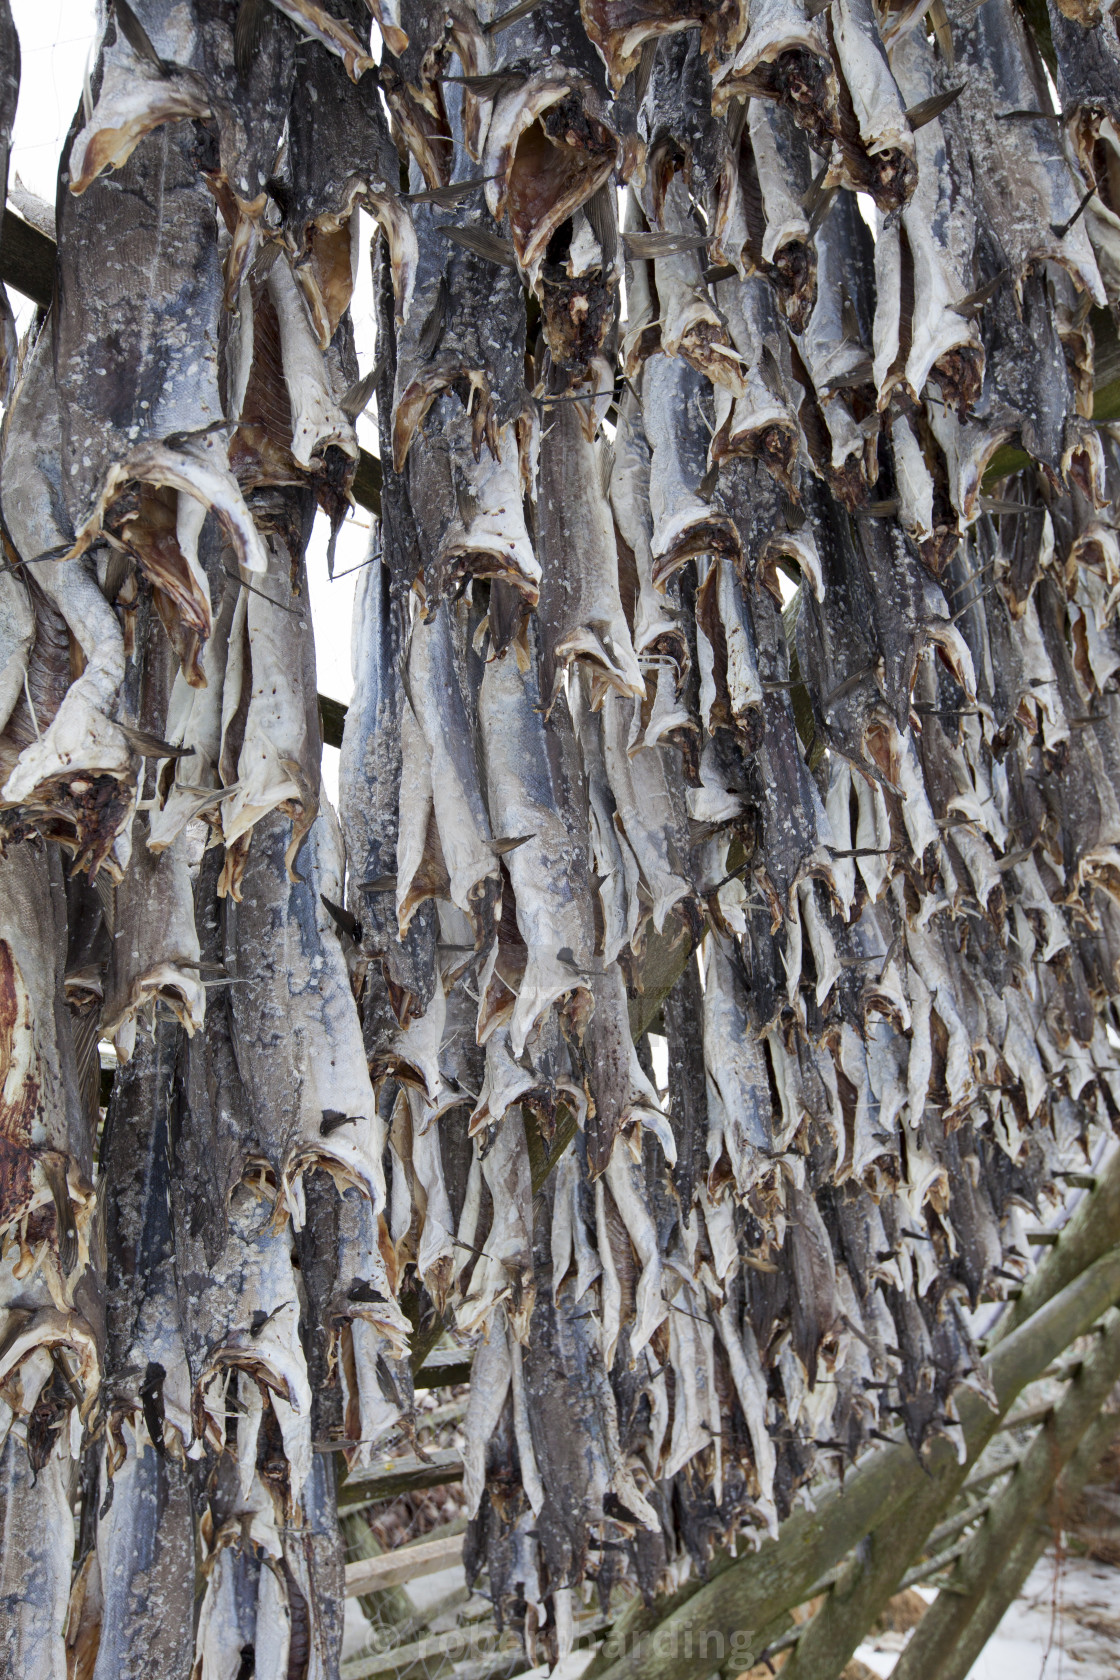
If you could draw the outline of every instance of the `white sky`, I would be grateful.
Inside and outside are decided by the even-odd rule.
[[[18,175],[27,189],[53,204],[60,148],[78,104],[96,30],[96,0],[9,0],[21,45],[21,84],[10,163],[10,181]],[[308,552],[309,589],[316,642],[319,690],[346,703],[353,692],[350,659],[351,622],[356,574],[350,570],[364,559],[369,537],[369,513],[358,507],[340,535],[336,553],[336,572],[351,574],[330,582],[326,564],[327,523],[319,516]],[[375,358],[375,329],[369,247],[374,224],[362,213],[361,262],[352,309],[361,375],[368,371]],[[372,405],[357,425],[362,447],[377,453],[376,419]],[[324,749],[324,777],[331,800],[337,801],[338,751]],[[29,323],[34,307],[15,292],[9,293],[20,332]],[[374,55],[379,57],[379,40],[374,29]]]

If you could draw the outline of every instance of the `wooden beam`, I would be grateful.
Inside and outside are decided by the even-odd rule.
[[[997,1321],[987,1338],[988,1346],[993,1348],[1014,1331],[1055,1294],[1120,1241],[1120,1151],[1117,1151],[1095,1179],[1093,1189],[1087,1192],[1071,1215],[1045,1260],[1026,1281],[1017,1300]]]
[[[952,1593],[943,1594],[930,1608],[895,1669],[896,1680],[946,1680],[960,1671],[956,1656],[963,1644],[970,1650],[973,1642],[965,1637],[968,1624],[987,1602],[989,1590],[1021,1535],[1028,1532],[1050,1496],[1057,1479],[1097,1417],[1120,1372],[1120,1313],[1113,1312],[1104,1334],[1083,1363],[1046,1427],[1038,1431],[1015,1475],[993,1500],[983,1525],[967,1542],[952,1582]]]
[[[461,1563],[465,1535],[460,1531],[396,1548],[379,1556],[359,1560],[345,1565],[345,1596],[355,1597],[383,1589],[395,1587]]]
[[[1120,1414],[1102,1412],[1089,1427],[1064,1470],[1055,1483],[1050,1496],[1051,1515],[1040,1515],[1015,1537],[1000,1566],[988,1580],[970,1615],[961,1620],[953,1647],[936,1676],[936,1680],[965,1680],[1013,1601],[1017,1598],[1028,1576],[1083,1491],[1104,1454],[1120,1432]]]
[[[5,207],[0,232],[0,280],[43,308],[50,307],[54,290],[57,246],[52,239]]]
[[[417,1491],[462,1481],[463,1461],[460,1453],[452,1449],[438,1449],[429,1453],[425,1459],[411,1455],[385,1459],[364,1470],[351,1470],[339,1491],[339,1511],[351,1511],[370,1504],[393,1498],[404,1492]]]
[[[706,1680],[713,1667],[704,1633],[749,1639],[783,1611],[805,1602],[814,1584],[877,1530],[882,1533],[889,1515],[908,1509],[918,1520],[892,1561],[894,1577],[902,1575],[955,1496],[967,1472],[948,1442],[939,1439],[921,1460],[904,1441],[873,1451],[839,1486],[818,1498],[815,1511],[797,1510],[786,1520],[776,1541],[763,1541],[756,1553],[735,1562],[726,1561],[718,1574],[684,1599],[669,1600],[669,1614],[654,1618],[650,1634],[621,1618],[604,1649],[605,1665],[594,1670],[612,1680]],[[959,1411],[972,1465],[1019,1392],[1120,1298],[1120,1252],[1105,1255],[998,1346],[987,1360],[987,1371],[999,1401],[995,1414],[979,1396],[967,1391],[960,1396]],[[859,1619],[859,1638],[874,1618]]]

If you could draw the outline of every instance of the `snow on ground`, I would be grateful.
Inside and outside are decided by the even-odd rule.
[[[1116,1680],[1120,1673],[1120,1569],[1085,1558],[1067,1557],[1060,1559],[1048,1552],[1035,1568],[1018,1599],[1010,1607],[998,1629],[971,1670],[968,1680]],[[879,1676],[890,1676],[907,1636],[889,1633],[859,1648],[855,1656]]]

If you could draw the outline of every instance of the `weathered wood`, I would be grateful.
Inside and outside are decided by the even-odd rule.
[[[393,1629],[407,1622],[413,1612],[413,1606],[407,1595],[400,1588],[386,1588],[375,1594],[357,1594],[364,1614],[378,1630]],[[340,1516],[340,1527],[346,1555],[350,1564],[374,1559],[383,1555],[383,1550],[361,1513],[351,1512]]]
[[[462,1560],[465,1523],[455,1523],[455,1532],[447,1533],[346,1564],[346,1596],[353,1597],[397,1586],[453,1566]]]
[[[933,1531],[959,1493],[975,1459],[1002,1426],[1002,1420],[974,1396],[967,1397],[977,1404],[961,1405],[960,1416],[969,1451],[963,1464],[947,1441],[937,1440],[927,1458],[928,1478],[901,1507],[891,1512],[871,1533],[797,1647],[785,1671],[786,1680],[835,1680],[891,1597],[899,1591]],[[1085,1274],[1043,1307],[1030,1322],[1004,1340],[988,1364],[1003,1414],[1029,1378],[1017,1382],[1014,1393],[997,1375],[1000,1353],[1018,1345],[1029,1358],[1029,1344],[1044,1339],[1047,1320],[1056,1339],[1049,1357],[1035,1362],[1035,1372],[1044,1369],[1070,1341],[1090,1328],[1100,1314],[1078,1318],[1078,1329],[1063,1325],[1055,1310],[1068,1300],[1072,1317],[1078,1317],[1072,1304],[1089,1278],[1112,1273],[1120,1282],[1120,1255],[1113,1255]],[[1101,1303],[1101,1311],[1111,1305],[1115,1296]]]
[[[986,1521],[969,1541],[955,1572],[952,1594],[942,1595],[927,1613],[895,1670],[897,1680],[939,1680],[960,1642],[963,1629],[986,1598],[991,1583],[1019,1535],[1027,1530],[1046,1502],[1061,1471],[1080,1444],[1120,1373],[1120,1312],[1110,1313],[1107,1329],[1081,1367],[1047,1424],[1040,1429],[1013,1477],[995,1498]]]
[[[995,1346],[1033,1314],[1042,1305],[1120,1240],[1120,1154],[1119,1150],[1096,1177],[1094,1188],[1088,1191],[1071,1216],[1045,1261],[1025,1283],[1018,1299],[997,1321],[988,1339],[989,1348]]]
[[[979,1598],[969,1619],[959,1622],[956,1643],[936,1675],[922,1671],[922,1680],[964,1680],[1051,1540],[1063,1514],[1075,1504],[1099,1462],[1120,1431],[1120,1415],[1105,1412],[1091,1424],[1053,1490],[1051,1501],[1053,1520],[1040,1516],[1015,1539],[1004,1561]]]
[[[351,1511],[401,1494],[460,1481],[463,1475],[463,1461],[460,1453],[452,1449],[433,1450],[424,1460],[413,1454],[382,1460],[365,1470],[351,1471],[341,1489],[339,1497],[339,1511]]]
[[[469,1644],[479,1651],[486,1645],[497,1644],[498,1636],[496,1630],[486,1634],[464,1629],[456,1629],[446,1633],[427,1635],[413,1642],[355,1658],[340,1667],[341,1680],[371,1680],[374,1676],[401,1671],[418,1664],[428,1667],[434,1660],[464,1655]],[[504,1652],[504,1662],[511,1666],[519,1659],[522,1666],[527,1666],[522,1651]],[[488,1656],[491,1662],[496,1653],[490,1652]]]
[[[1029,1322],[1005,1338],[986,1362],[1000,1408],[995,1414],[976,1394],[962,1395],[959,1410],[968,1446],[968,1463],[961,1467],[948,1443],[939,1440],[923,1461],[901,1442],[875,1451],[846,1479],[844,1487],[820,1498],[815,1511],[798,1510],[786,1521],[777,1540],[763,1542],[757,1554],[733,1563],[682,1601],[679,1594],[651,1633],[637,1615],[628,1627],[623,1616],[606,1642],[607,1663],[595,1672],[612,1680],[705,1680],[713,1665],[700,1648],[704,1631],[747,1639],[776,1615],[805,1601],[814,1585],[891,1516],[909,1506],[917,1520],[912,1545],[908,1536],[892,1567],[892,1588],[960,1489],[961,1482],[1019,1392],[1120,1297],[1120,1252],[1104,1257],[1042,1307]],[[875,1617],[871,1614],[859,1623],[859,1638]],[[932,1497],[929,1488],[944,1489],[944,1497]]]
[[[0,279],[41,307],[49,307],[53,296],[57,247],[52,239],[5,207],[0,235]]]

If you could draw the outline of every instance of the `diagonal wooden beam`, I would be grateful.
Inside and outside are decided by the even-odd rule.
[[[966,1466],[960,1466],[950,1444],[940,1439],[921,1460],[902,1442],[871,1453],[843,1485],[820,1498],[815,1511],[797,1510],[783,1525],[777,1541],[764,1541],[757,1553],[733,1563],[662,1617],[650,1629],[619,1626],[607,1643],[603,1680],[704,1680],[721,1663],[713,1661],[713,1640],[748,1642],[785,1610],[804,1603],[812,1588],[891,1517],[909,1507],[917,1542],[902,1549],[895,1574],[902,1575],[958,1491],[968,1471],[1020,1391],[1120,1298],[1120,1248],[1100,1259],[1001,1342],[989,1357],[986,1368],[999,1402],[995,1412],[975,1393],[962,1394],[958,1411],[968,1447]],[[862,1615],[862,1606],[853,1602],[851,1624]],[[860,1620],[860,1638],[874,1617]],[[930,1488],[945,1490],[944,1499],[935,1497]]]
[[[972,1648],[966,1633],[971,1622],[990,1601],[989,1590],[1022,1535],[1030,1531],[1049,1498],[1056,1482],[1097,1417],[1120,1372],[1120,1313],[1114,1312],[1049,1420],[1036,1434],[1021,1464],[992,1504],[983,1524],[970,1540],[957,1565],[949,1587],[929,1609],[894,1671],[896,1680],[946,1680],[958,1671],[954,1658],[963,1645]]]
[[[380,1555],[348,1563],[345,1567],[345,1596],[354,1597],[400,1585],[461,1563],[464,1543],[463,1522],[455,1533],[447,1533],[393,1549]]]

